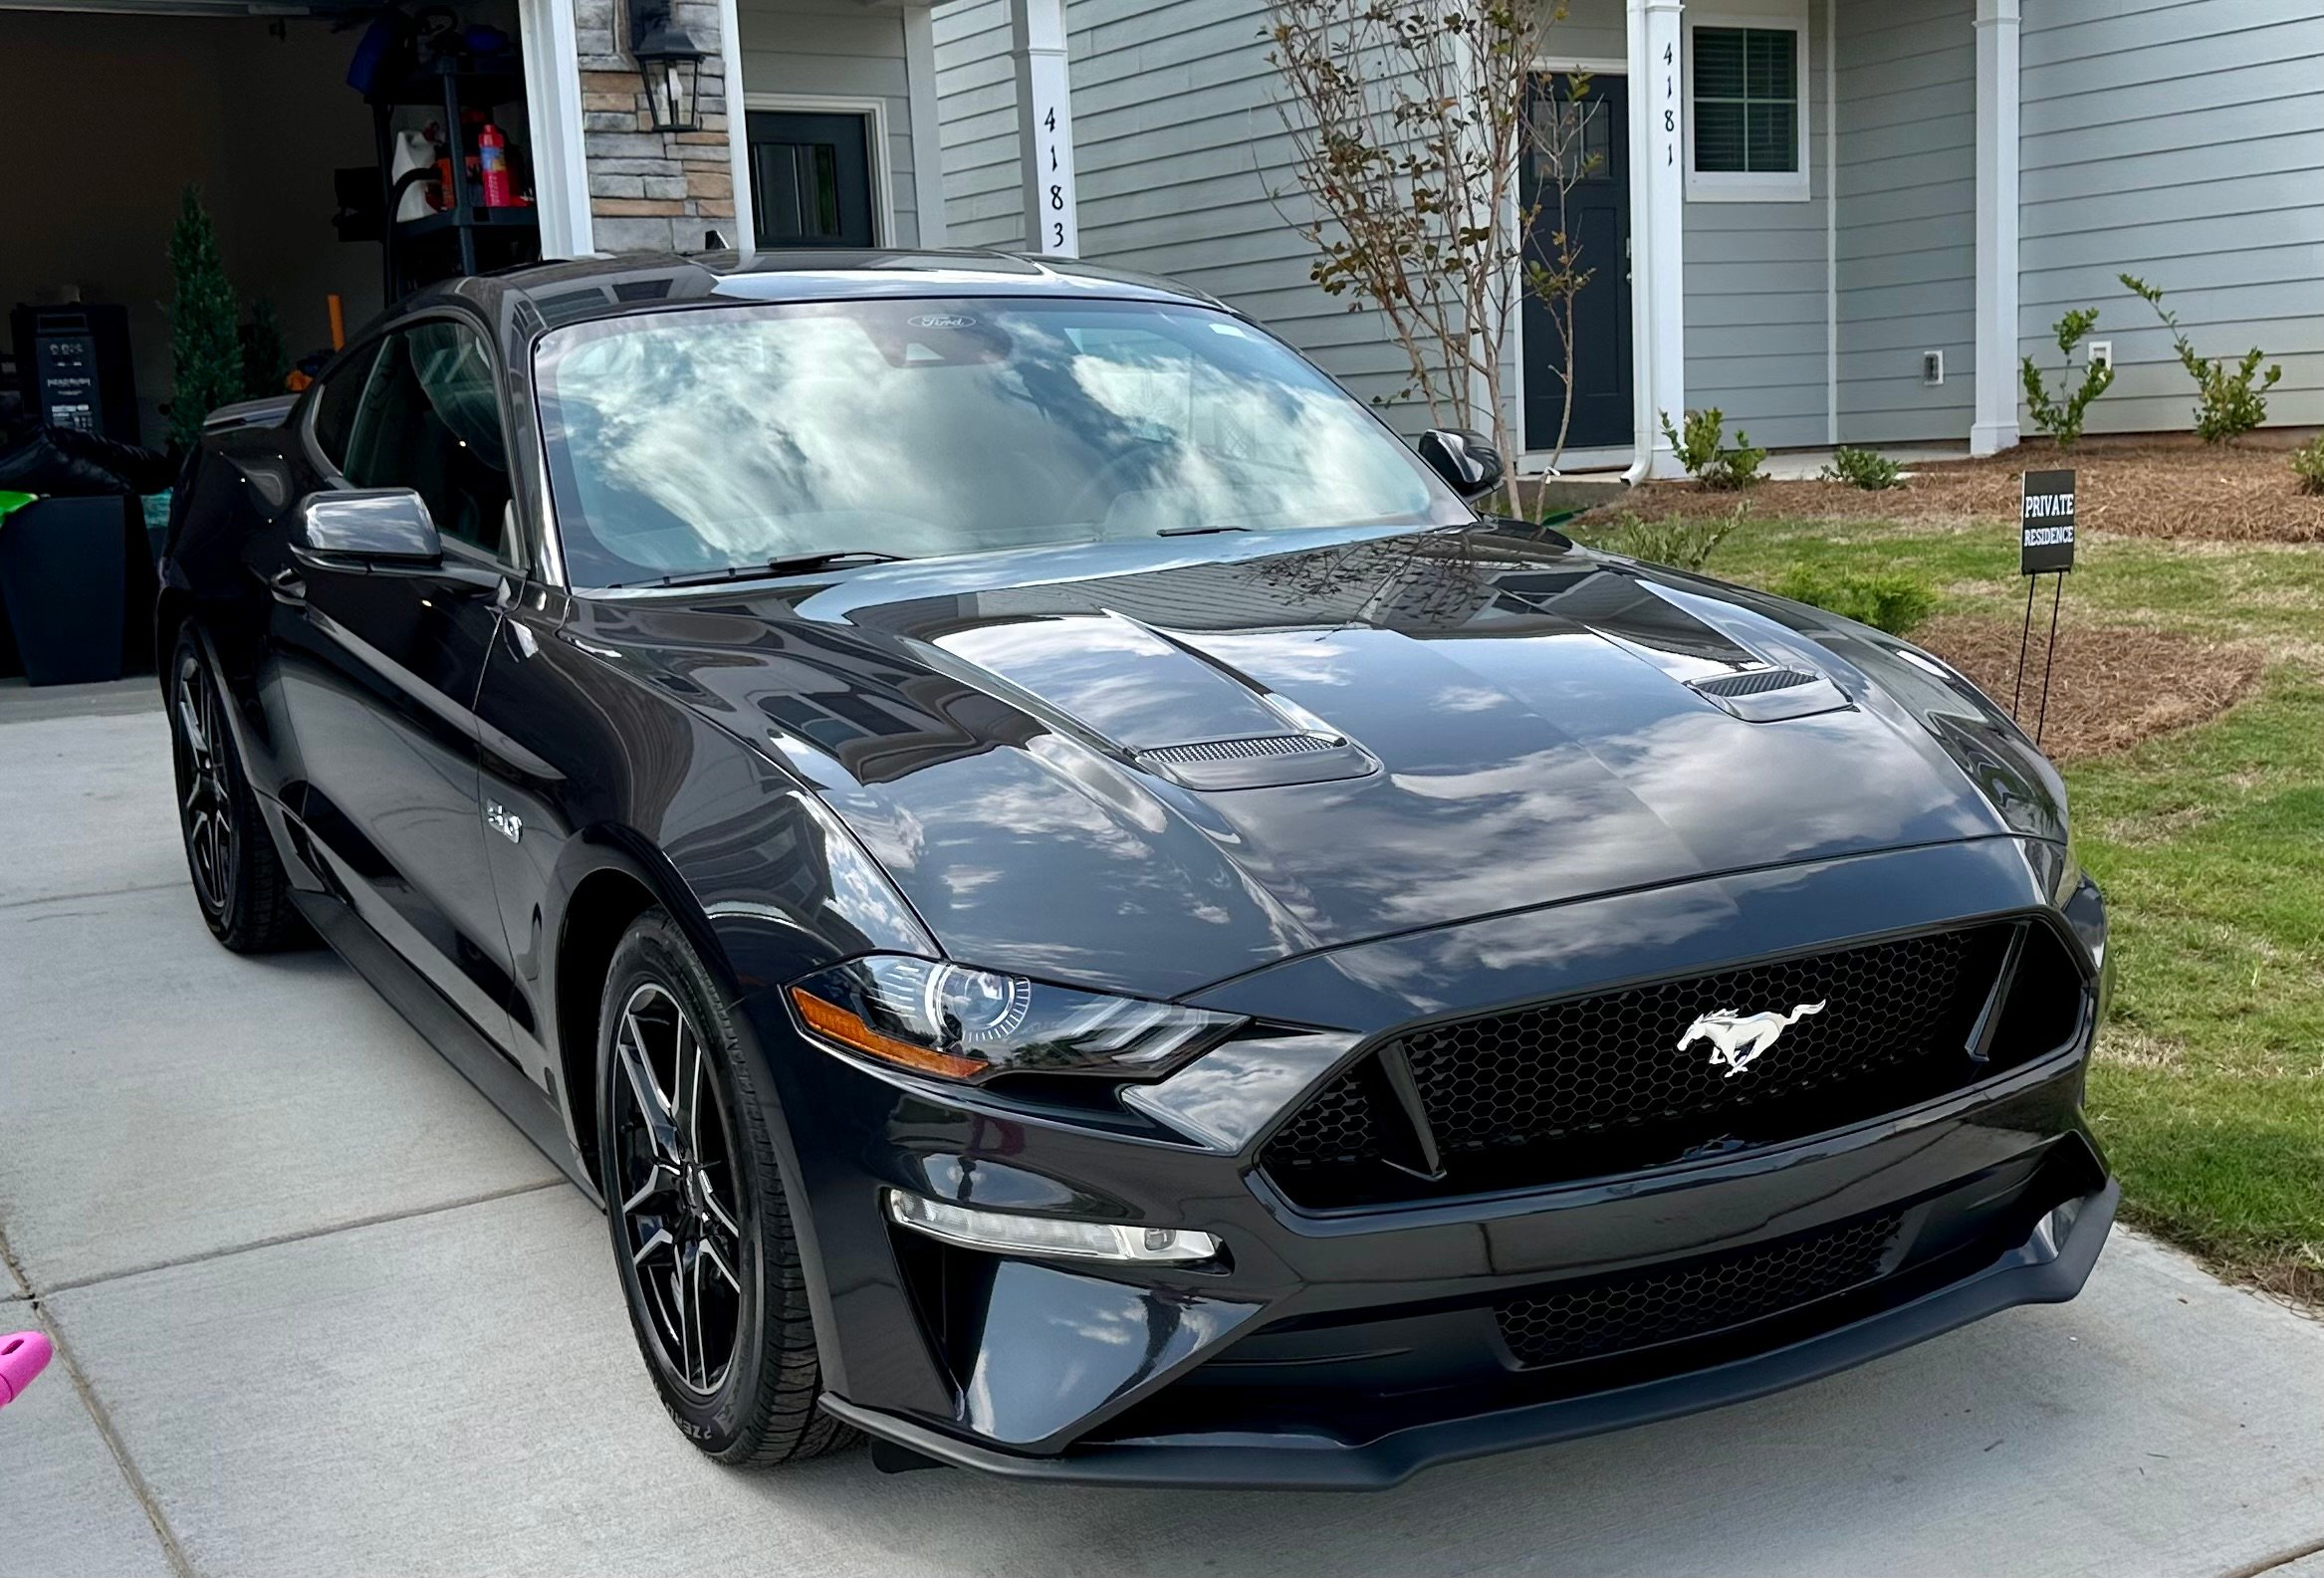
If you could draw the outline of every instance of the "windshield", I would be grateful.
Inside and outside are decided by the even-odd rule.
[[[1321,373],[1263,333],[1222,313],[1173,305],[1021,299],[828,302],[652,315],[566,327],[543,341],[538,362],[542,416],[569,574],[576,585],[633,584],[825,554],[922,557],[1160,535],[1363,524],[1455,524],[1473,517],[1407,447]]]

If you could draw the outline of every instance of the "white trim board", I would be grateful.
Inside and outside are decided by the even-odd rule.
[[[1626,59],[1562,56],[1545,56],[1534,58],[1530,68],[1533,73],[1575,74],[1628,76],[1629,64]]]
[[[943,153],[941,137],[941,109],[938,97],[931,7],[914,5],[902,12],[907,80],[918,246],[928,250],[947,246],[948,227],[943,182]]]
[[[894,182],[888,138],[887,106],[881,99],[754,92],[744,95],[745,111],[853,114],[866,118],[867,152],[872,184],[873,247],[884,248],[895,246],[896,217],[893,202]]]

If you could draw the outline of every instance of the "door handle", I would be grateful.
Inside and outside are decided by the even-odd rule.
[[[305,607],[307,600],[306,580],[295,565],[277,571],[268,581],[269,589],[277,602],[292,607]]]

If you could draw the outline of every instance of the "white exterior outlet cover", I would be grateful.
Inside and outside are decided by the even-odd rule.
[[[1942,385],[1945,381],[1944,352],[1940,349],[1924,351],[1922,355],[1922,380],[1925,385],[1932,386]]]
[[[2094,367],[2099,366],[2111,367],[2113,363],[2113,356],[2111,340],[2094,340],[2089,342],[2088,349],[2089,364]]]

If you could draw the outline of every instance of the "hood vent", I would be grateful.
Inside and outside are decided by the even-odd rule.
[[[1345,742],[1302,735],[1220,740],[1160,747],[1138,753],[1142,761],[1170,765],[1220,762],[1259,757],[1280,757],[1334,749]]]
[[[1842,692],[1826,678],[1806,671],[1778,666],[1731,673],[1689,682],[1692,689],[1731,714],[1747,722],[1772,722],[1839,710],[1850,705]]]
[[[1725,675],[1698,682],[1695,688],[1706,695],[1725,698],[1752,696],[1814,683],[1820,676],[1789,668],[1771,668]]]
[[[1363,777],[1379,767],[1370,755],[1342,738],[1302,734],[1228,738],[1161,746],[1134,752],[1137,766],[1193,789],[1224,789],[1281,786]]]

